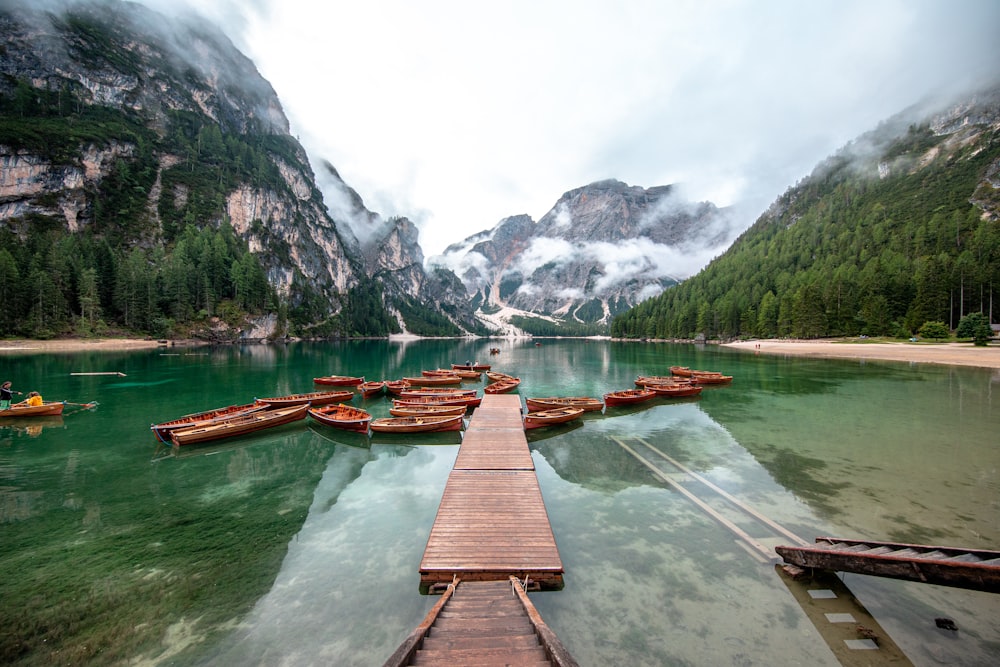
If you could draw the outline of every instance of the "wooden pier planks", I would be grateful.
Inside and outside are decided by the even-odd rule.
[[[517,395],[487,395],[474,413],[466,432],[453,470],[450,474],[420,566],[421,584],[449,583],[455,574],[466,580],[506,580],[508,576],[528,577],[546,587],[561,588],[563,567],[549,521],[522,426],[520,400]]]

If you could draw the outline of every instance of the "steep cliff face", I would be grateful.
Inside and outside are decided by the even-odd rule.
[[[356,282],[361,260],[351,249],[324,205],[305,152],[288,133],[288,123],[272,88],[219,30],[193,19],[168,19],[132,2],[6,2],[0,9],[0,91],[15,104],[34,104],[33,96],[46,95],[59,121],[89,109],[103,110],[106,123],[81,126],[75,136],[72,120],[66,122],[58,146],[52,146],[51,136],[34,139],[24,134],[0,139],[0,226],[24,235],[29,215],[61,220],[67,231],[101,233],[107,216],[102,190],[113,177],[135,179],[134,193],[147,201],[130,220],[129,241],[149,247],[168,243],[184,224],[217,225],[226,218],[259,258],[273,286],[293,307],[307,292],[320,295],[332,313],[338,308],[338,296]],[[208,191],[203,173],[216,181]]]
[[[729,239],[727,212],[709,203],[684,202],[670,185],[646,189],[612,180],[598,182],[565,193],[545,216],[536,223],[524,215],[506,218],[493,229],[451,246],[433,262],[450,268],[461,277],[469,292],[489,310],[506,309],[591,324],[607,322],[610,317],[689,275],[693,265],[684,260],[693,253],[716,253]]]

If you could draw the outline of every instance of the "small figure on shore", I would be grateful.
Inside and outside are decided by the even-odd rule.
[[[35,407],[43,405],[44,401],[39,392],[35,391],[31,391],[28,396],[26,402],[28,406]]]
[[[11,389],[12,385],[11,381],[5,381],[0,387],[0,410],[10,409],[10,407],[13,394],[23,395],[22,392],[18,392]]]

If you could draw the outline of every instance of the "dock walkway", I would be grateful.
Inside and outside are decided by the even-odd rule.
[[[400,667],[407,665],[551,665],[557,667],[578,667],[576,663],[538,613],[527,596],[526,588],[562,588],[563,568],[540,490],[523,428],[520,396],[507,394],[487,395],[473,414],[448,481],[420,566],[421,588],[444,590],[440,600],[383,666]]]
[[[420,565],[421,586],[448,585],[456,576],[464,581],[506,581],[510,575],[550,589],[562,588],[563,567],[541,494],[522,424],[520,396],[511,394],[485,395],[480,406],[474,411],[446,486]]]

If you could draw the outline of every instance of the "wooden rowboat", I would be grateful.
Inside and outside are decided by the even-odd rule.
[[[652,390],[643,388],[643,389],[624,390],[606,393],[603,397],[606,406],[612,406],[633,404],[645,401],[652,398],[657,395]]]
[[[477,407],[481,404],[483,398],[476,396],[425,396],[419,397],[393,399],[393,406],[409,406],[432,405],[454,406]]]
[[[684,377],[690,377],[692,372],[689,367],[677,366],[671,366],[669,369],[672,375]]]
[[[291,406],[265,410],[229,417],[210,424],[176,429],[170,432],[171,441],[178,446],[188,445],[247,434],[299,420],[305,419],[308,404],[300,404]]]
[[[499,381],[496,381],[484,387],[484,392],[491,394],[507,393],[512,391],[518,387],[521,381],[519,378],[510,378]]]
[[[389,409],[389,413],[393,416],[399,417],[414,416],[447,416],[464,415],[467,411],[467,406],[463,405],[455,406],[449,406],[425,404],[416,406],[404,405],[395,405]]]
[[[179,428],[186,428],[205,425],[242,414],[264,410],[268,408],[267,404],[255,402],[249,404],[233,405],[183,416],[172,420],[151,425],[151,429],[156,437],[162,442],[171,443],[170,432]]]
[[[724,384],[731,383],[734,377],[723,375],[720,373],[710,372],[710,373],[694,371],[691,377],[692,382],[696,384]]]
[[[477,393],[475,389],[459,389],[447,388],[425,387],[413,387],[403,390],[398,394],[402,398],[406,398],[428,396],[473,396]]]
[[[1000,593],[1000,551],[992,551],[962,548],[822,537],[817,537],[815,546],[778,546],[774,549],[788,562],[799,567],[858,573],[996,593]]]
[[[483,372],[491,369],[491,364],[482,364],[478,363],[466,364],[451,364],[452,369],[457,370],[467,370]]]
[[[457,375],[442,375],[440,376],[405,377],[402,379],[414,386],[433,386],[456,385],[461,383],[462,378]]]
[[[584,412],[595,411],[600,411],[604,406],[603,402],[599,399],[590,397],[552,397],[538,398],[525,398],[527,410],[529,412],[551,410],[566,407],[582,408]]]
[[[54,416],[61,415],[66,404],[61,401],[50,401],[38,406],[30,406],[25,403],[21,403],[11,404],[9,408],[0,411],[0,419],[23,417]]]
[[[356,386],[365,382],[365,378],[363,377],[333,375],[331,376],[314,377],[314,384],[333,386]]]
[[[554,409],[528,412],[523,419],[524,429],[530,429],[560,424],[579,418],[583,414],[584,410],[578,407],[563,407]]]
[[[308,404],[313,406],[350,401],[354,395],[353,391],[338,390],[333,391],[325,391],[297,394],[293,394],[284,396],[267,398],[257,398],[256,401],[260,403],[264,403],[272,407],[299,405]]]
[[[651,390],[658,396],[679,398],[680,397],[687,397],[699,395],[703,391],[703,387],[695,384],[647,384],[644,388]]]
[[[453,369],[437,369],[433,370],[422,370],[422,376],[457,375],[464,380],[477,380],[481,379],[482,371]]]
[[[385,385],[385,389],[388,394],[399,395],[402,391],[411,387],[412,386],[407,380],[394,380],[392,381],[386,381]]]
[[[486,374],[487,378],[492,382],[496,382],[514,379],[516,379],[515,377],[508,374],[496,371],[487,371]]]
[[[396,417],[373,419],[370,424],[371,430],[375,432],[402,433],[435,432],[461,430],[464,424],[462,415],[444,416],[433,416]]]
[[[638,376],[634,383],[638,387],[644,387],[653,384],[691,384],[691,380],[687,377],[676,376],[670,375],[672,376]]]
[[[371,419],[370,413],[362,409],[343,404],[331,404],[307,410],[309,417],[325,425],[346,430],[367,433]]]
[[[371,398],[382,394],[385,390],[386,383],[383,381],[367,381],[357,385],[358,392],[361,393],[364,398]]]

